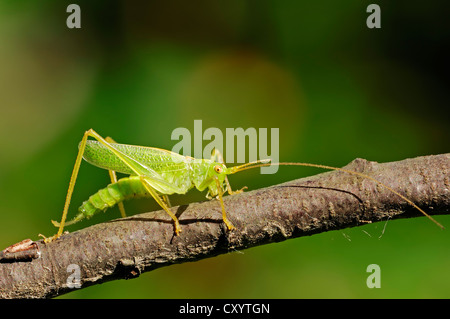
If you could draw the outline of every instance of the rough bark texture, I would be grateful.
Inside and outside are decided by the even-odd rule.
[[[237,228],[232,232],[227,231],[221,220],[220,204],[216,200],[171,208],[179,217],[182,228],[181,236],[174,236],[172,220],[164,211],[151,212],[111,221],[64,235],[58,240],[48,245],[39,240],[40,258],[18,262],[0,262],[0,298],[49,298],[72,291],[67,285],[68,265],[75,264],[80,267],[82,288],[110,280],[138,277],[140,273],[176,263],[199,260],[232,251],[303,236],[394,218],[420,216],[419,212],[390,191],[369,180],[338,171],[332,171],[262,189],[225,197],[225,204],[229,218]],[[372,176],[406,196],[430,214],[448,214],[450,209],[450,186],[449,175],[450,153],[381,164],[360,159],[356,159],[344,168]]]

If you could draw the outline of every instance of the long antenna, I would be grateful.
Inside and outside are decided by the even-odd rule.
[[[230,168],[231,174],[249,169],[260,167],[265,167],[273,165],[299,166],[320,168],[330,170],[335,170],[344,172],[371,180],[395,194],[418,210],[425,216],[442,229],[446,228],[438,222],[413,202],[390,187],[370,176],[357,172],[341,168],[324,165],[308,163],[295,163],[291,162],[273,163],[264,163],[265,160],[261,160],[241,165],[232,167]]]

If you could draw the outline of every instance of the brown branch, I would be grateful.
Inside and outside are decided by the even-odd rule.
[[[174,236],[173,223],[164,211],[151,212],[95,225],[63,236],[58,240],[49,244],[38,243],[40,258],[24,261],[0,261],[0,298],[45,298],[57,296],[71,291],[66,282],[72,271],[68,266],[73,264],[80,268],[81,288],[111,280],[137,277],[140,273],[176,263],[198,260],[241,249],[302,236],[394,218],[415,217],[421,214],[396,195],[372,181],[338,171],[332,171],[266,188],[226,197],[225,202],[229,218],[237,228],[229,233],[221,220],[220,204],[215,200],[172,208],[179,217],[182,228],[180,236]],[[448,214],[450,209],[450,188],[449,173],[450,153],[381,164],[360,159],[354,160],[345,168],[372,176],[407,197],[430,214]]]

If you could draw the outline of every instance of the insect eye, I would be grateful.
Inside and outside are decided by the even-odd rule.
[[[214,168],[215,172],[218,173],[222,173],[223,170],[221,166],[220,165],[216,165]]]

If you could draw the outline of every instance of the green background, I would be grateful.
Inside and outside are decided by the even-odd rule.
[[[90,128],[119,142],[171,149],[177,141],[171,141],[171,132],[179,126],[193,130],[194,119],[203,120],[203,128],[280,128],[280,161],[297,161],[342,166],[357,157],[382,162],[448,152],[449,122],[445,112],[449,105],[448,76],[442,68],[448,61],[449,52],[444,50],[449,38],[448,11],[443,2],[377,1],[381,8],[382,29],[368,29],[366,25],[368,1],[210,1],[77,1],[81,8],[82,29],[67,29],[66,24],[68,1],[0,1],[0,247],[6,247],[25,238],[37,239],[38,232],[50,236],[56,231],[49,221],[60,218],[70,176],[83,132]],[[111,282],[69,293],[67,298],[450,298],[450,236],[424,217],[408,220],[388,221],[286,241],[223,255],[197,262],[174,265],[143,274],[137,279]],[[257,170],[243,172],[231,178],[233,187],[254,189],[317,173],[315,169],[282,166],[276,175],[260,175]],[[109,182],[107,173],[83,162],[69,215],[74,216],[78,204]],[[368,264],[378,264],[381,269],[381,289],[369,289],[366,285]],[[125,203],[129,215],[159,208],[151,199]],[[120,216],[116,207],[102,215],[67,229],[72,231]],[[172,197],[173,205],[204,200],[204,194],[192,190],[188,195]],[[437,220],[450,229],[449,216],[437,216]]]

